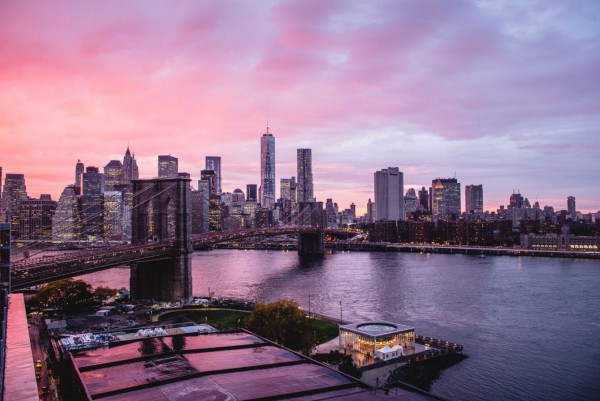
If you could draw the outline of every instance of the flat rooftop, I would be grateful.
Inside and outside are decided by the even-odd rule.
[[[33,354],[29,337],[29,332],[24,299],[23,294],[16,293],[9,295],[9,300],[7,321],[6,348],[5,375],[3,388],[5,401],[39,401],[37,383],[35,374]]]
[[[414,331],[414,327],[404,325],[387,321],[372,321],[368,322],[365,322],[340,326],[340,330],[346,330],[355,333],[373,337],[389,335]]]
[[[382,390],[375,391],[361,382],[245,331],[199,334],[187,334],[168,337],[156,337],[115,344],[90,350],[72,351],[72,360],[89,400],[162,401],[181,401],[206,399],[225,400],[288,399],[299,400],[313,400],[332,397],[340,399],[357,400],[368,398],[376,400],[427,400],[432,398],[394,388],[387,397]]]

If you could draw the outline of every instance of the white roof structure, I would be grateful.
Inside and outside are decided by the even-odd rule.
[[[396,323],[385,321],[372,321],[356,324],[351,324],[340,326],[340,329],[352,332],[361,335],[369,336],[374,338],[392,335],[401,333],[414,332],[414,327],[412,327]]]
[[[180,327],[179,329],[185,333],[192,333],[211,332],[217,332],[218,330],[211,326],[206,324],[196,324],[198,325]]]

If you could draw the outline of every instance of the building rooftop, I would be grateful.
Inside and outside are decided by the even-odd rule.
[[[366,322],[354,324],[349,324],[340,326],[340,329],[350,331],[355,333],[374,337],[414,331],[414,327],[404,325],[387,321],[372,321],[370,322]]]
[[[272,399],[316,400],[325,397],[336,397],[340,399],[359,400],[367,397],[375,400],[382,399],[426,400],[428,397],[398,389],[386,397],[381,390],[376,392],[363,383],[307,358],[245,331],[201,334],[189,334],[166,337],[155,337],[72,353],[72,360],[89,400],[162,401],[181,401],[205,399],[227,400]]]
[[[39,401],[37,384],[35,375],[33,354],[29,337],[29,332],[24,300],[23,294],[10,294],[7,321],[6,356],[4,386],[4,401]]]

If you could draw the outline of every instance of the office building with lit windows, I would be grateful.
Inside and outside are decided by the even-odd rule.
[[[123,194],[119,191],[105,191],[103,199],[103,225],[104,239],[112,241],[122,241],[124,234],[123,209]]]
[[[276,184],[275,165],[275,138],[269,131],[268,125],[266,131],[261,138],[261,180],[259,198],[260,196],[259,202],[263,208],[272,208],[275,203],[275,188]]]
[[[23,240],[48,240],[52,239],[52,220],[57,206],[57,202],[52,200],[50,194],[42,194],[39,199],[30,198],[26,200],[21,201],[20,205],[19,220],[19,238]]]
[[[2,203],[1,208],[5,214],[7,222],[11,223],[11,234],[13,239],[18,238],[20,232],[19,228],[20,218],[19,214],[21,201],[25,201],[28,199],[25,182],[25,178],[23,174],[6,174],[4,184],[2,195]]]
[[[77,195],[81,195],[82,187],[82,181],[83,173],[85,172],[85,168],[83,163],[78,159],[77,163],[76,164],[75,175],[75,179],[74,186],[78,188],[78,192]]]
[[[103,204],[104,182],[104,174],[100,173],[98,167],[88,166],[83,176],[83,194],[81,200],[82,231],[81,235],[83,240],[100,240],[103,232]]]
[[[297,202],[310,202],[314,201],[313,186],[312,161],[312,153],[311,149],[297,149]]]
[[[222,186],[221,163],[221,157],[217,156],[206,156],[206,161],[205,170],[212,170],[215,175],[215,183],[214,181],[216,195],[221,195],[222,191]]]
[[[80,216],[79,212],[80,208],[79,203],[80,199],[78,194],[79,190],[79,187],[72,185],[68,185],[62,192],[57,204],[55,212],[52,219],[52,240],[62,242],[71,241],[75,241],[79,239],[81,227]]]
[[[122,184],[123,178],[123,167],[122,163],[118,160],[112,160],[104,167],[105,187],[105,191],[114,191],[116,187]]]
[[[435,219],[444,219],[450,217],[458,218],[461,213],[461,200],[460,183],[454,178],[446,179],[438,178],[432,181],[431,193],[432,213]]]
[[[158,178],[178,178],[178,159],[170,155],[158,155]]]

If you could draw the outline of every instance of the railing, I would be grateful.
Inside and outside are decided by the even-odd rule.
[[[105,269],[138,261],[153,259],[164,256],[168,256],[174,251],[174,241],[151,243],[137,245],[120,245],[98,248],[89,248],[84,250],[46,257],[27,258],[11,263],[11,270],[12,288],[18,290],[58,279],[76,276],[94,271]],[[323,228],[304,226],[287,226],[283,227],[243,230],[201,234],[190,236],[190,242],[193,247],[211,246],[218,243],[256,236],[269,236],[287,234],[321,233]]]
[[[375,369],[384,366],[400,363],[407,363],[420,362],[431,359],[436,358],[440,356],[449,354],[462,353],[463,349],[462,345],[430,337],[419,335],[415,335],[415,342],[421,344],[429,344],[436,348],[410,355],[404,355],[399,357],[369,365],[363,366],[360,369],[364,371]]]

